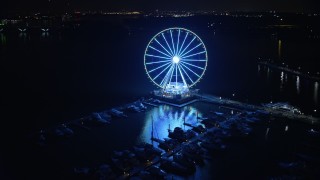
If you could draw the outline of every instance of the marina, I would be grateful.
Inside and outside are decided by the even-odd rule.
[[[74,122],[66,123],[54,129],[67,133],[59,127],[67,127],[71,130],[75,122],[79,123],[78,126],[85,130],[90,134],[98,128],[103,130],[105,126],[110,126],[117,121],[121,121],[125,124],[129,121],[134,120],[130,117],[145,113],[149,122],[144,122],[149,124],[143,132],[142,130],[142,136],[134,142],[133,150],[115,151],[109,155],[112,161],[102,166],[106,166],[108,170],[98,176],[119,179],[129,179],[135,177],[155,177],[167,179],[170,177],[174,178],[187,177],[197,172],[198,166],[202,167],[202,164],[210,164],[215,157],[211,155],[227,151],[229,146],[233,146],[232,143],[241,140],[250,141],[252,137],[252,130],[250,126],[260,123],[266,124],[270,123],[268,119],[274,117],[273,114],[277,114],[277,117],[291,119],[298,114],[291,115],[280,113],[276,113],[277,109],[272,111],[262,106],[255,110],[255,106],[234,101],[228,100],[210,95],[202,95],[199,100],[184,107],[182,114],[168,119],[167,123],[162,122],[161,115],[152,111],[157,109],[166,111],[172,108],[182,109],[175,106],[168,105],[153,99],[143,98],[145,101],[139,101],[105,111],[111,114],[115,112],[122,115],[111,116],[110,124],[100,123],[94,125],[85,123],[88,117]],[[90,178],[97,173],[92,174],[92,168],[84,167],[75,167],[74,173],[70,167],[68,174],[71,176]],[[39,141],[39,145],[43,148],[55,142],[54,146],[62,146],[56,141],[50,141],[45,132],[50,130],[41,130]],[[215,107],[218,109],[214,111],[201,112],[204,110],[193,110],[193,104],[200,104],[205,104],[209,107]],[[56,140],[63,142],[72,140],[77,133],[84,133],[76,128],[72,132],[72,133]],[[149,104],[149,101],[158,103],[145,106],[143,111],[132,111],[130,107],[136,104]],[[319,127],[318,123],[314,123],[311,130],[306,130],[306,134],[318,131]],[[91,117],[103,122],[100,113],[93,113]],[[142,154],[143,148],[148,148],[151,154],[147,156]],[[123,153],[129,153],[125,159],[121,159]],[[150,173],[156,169],[159,174]],[[191,154],[186,153],[195,147]],[[188,132],[192,132],[190,137],[186,136]],[[150,111],[153,112],[150,116],[148,115]],[[79,171],[81,170],[88,169],[88,171]],[[127,110],[127,114],[122,113]],[[314,118],[315,122],[319,120]],[[208,124],[207,121],[213,122]],[[177,160],[178,156],[181,159]],[[286,126],[285,131],[288,130]],[[305,119],[308,119],[306,115]]]

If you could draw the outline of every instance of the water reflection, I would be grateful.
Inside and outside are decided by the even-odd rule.
[[[267,71],[267,79],[269,79],[270,73],[270,68],[268,66]]]
[[[23,41],[24,42],[28,41],[27,40],[27,33],[23,32],[20,32],[19,35],[19,39],[20,37]]]
[[[278,40],[278,58],[281,59],[281,53],[282,45],[282,41],[280,40]]]
[[[318,99],[319,87],[319,83],[317,82],[315,82],[314,87],[314,101],[317,106],[318,103]]]
[[[296,88],[297,94],[300,94],[300,80],[299,76],[297,76],[296,81]]]
[[[286,72],[285,74],[285,82],[287,82],[288,78],[288,74]]]
[[[49,36],[49,32],[42,32],[41,35],[42,38],[45,38]]]
[[[282,70],[280,77],[280,91],[282,91],[284,86],[284,73]]]
[[[156,107],[151,110],[152,111],[147,112],[146,117],[145,123],[143,127],[142,132],[139,139],[140,142],[146,142],[151,143],[152,125],[152,121],[153,123],[153,136],[160,139],[167,138],[168,136],[168,131],[169,127],[172,131],[175,127],[181,127],[186,130],[191,128],[183,125],[184,121],[190,124],[194,124],[195,125],[198,123],[197,116],[202,117],[202,113],[197,110],[196,108],[189,106],[188,106],[181,108],[177,108],[170,106],[164,105],[162,106]]]
[[[19,38],[23,38],[23,39],[27,37],[27,34],[24,32],[20,32],[19,34]]]
[[[270,129],[269,126],[266,130],[265,137],[266,141],[268,138]]]
[[[7,41],[6,36],[2,33],[0,31],[0,36],[1,44],[4,45],[5,45]]]

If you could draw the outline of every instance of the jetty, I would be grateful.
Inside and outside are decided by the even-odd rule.
[[[320,77],[319,73],[316,77],[316,75],[310,75],[297,70],[292,69],[287,67],[280,66],[266,61],[262,61],[258,62],[258,64],[274,69],[285,72],[293,74],[299,76],[309,79],[317,81],[320,81]]]
[[[320,119],[316,117],[309,115],[300,114],[296,114],[290,111],[284,111],[274,108],[263,106],[250,104],[237,101],[219,97],[213,95],[205,94],[198,95],[200,94],[196,95],[203,101],[206,102],[218,104],[223,106],[227,106],[237,108],[253,111],[257,111],[270,115],[280,117],[284,117],[289,119],[298,120],[312,124],[318,124],[320,123]]]

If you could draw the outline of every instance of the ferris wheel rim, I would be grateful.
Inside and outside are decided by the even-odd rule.
[[[153,42],[157,36],[158,37],[161,34],[167,31],[176,30],[182,30],[188,32],[186,33],[191,33],[194,37],[195,38],[200,41],[200,43],[203,47],[204,48],[205,60],[205,64],[203,68],[203,70],[201,74],[195,81],[190,84],[187,84],[188,88],[190,88],[196,85],[202,78],[207,68],[208,55],[206,46],[205,45],[202,40],[197,34],[190,30],[185,28],[179,27],[172,27],[170,28],[166,28],[154,35],[148,43],[145,50],[144,55],[144,66],[146,73],[148,77],[153,83],[155,85],[161,88],[161,89],[165,89],[161,85],[154,81],[154,80],[151,76],[149,71],[147,68],[146,62],[147,50],[149,49],[151,42]],[[168,53],[169,55],[173,55],[169,52]],[[168,59],[170,59],[169,56]],[[186,72],[185,74],[187,74]],[[170,50],[171,52],[171,49]]]

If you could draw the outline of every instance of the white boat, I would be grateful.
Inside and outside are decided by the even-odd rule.
[[[26,32],[27,29],[23,28],[19,28],[17,29],[21,32]]]
[[[312,129],[311,129],[307,131],[310,136],[320,137],[320,132],[316,130]]]
[[[42,27],[41,31],[44,32],[49,32],[49,31],[48,27],[47,29],[43,29]]]
[[[111,117],[108,113],[104,111],[104,112],[99,113],[99,114],[101,118],[106,120],[110,122],[111,121]]]
[[[100,113],[92,113],[92,118],[90,118],[91,121],[98,124],[108,124],[111,122],[109,120],[101,117]]]
[[[64,124],[62,124],[62,125],[58,127],[53,130],[53,134],[57,137],[69,137],[73,135],[74,134],[73,130],[69,128]]]
[[[140,108],[144,110],[148,109],[147,108],[143,103],[139,103]]]
[[[114,108],[110,110],[110,114],[113,116],[118,117],[127,117],[123,112],[118,110]]]
[[[134,112],[141,112],[142,110],[138,107],[134,105],[129,105],[127,108],[127,110]]]

